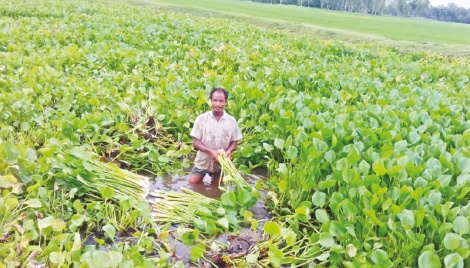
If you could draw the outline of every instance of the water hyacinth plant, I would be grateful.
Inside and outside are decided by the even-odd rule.
[[[157,230],[148,205],[140,197],[143,178],[118,170],[98,159],[130,164],[130,171],[145,169],[155,173],[180,172],[189,165],[190,129],[197,115],[207,110],[207,94],[213,86],[225,86],[232,93],[226,110],[237,119],[244,136],[233,157],[239,169],[245,171],[257,166],[267,166],[269,170],[270,199],[268,203],[277,219],[270,220],[291,231],[285,241],[277,240],[268,245],[269,266],[282,266],[289,256],[313,258],[325,266],[430,267],[469,267],[470,171],[470,71],[468,58],[455,58],[420,51],[405,53],[398,47],[386,47],[373,44],[351,44],[263,28],[226,18],[183,14],[158,7],[147,1],[144,6],[114,4],[105,1],[23,0],[0,0],[0,181],[1,198],[0,219],[4,234],[0,234],[0,262],[12,266],[36,265],[49,267],[92,266],[96,261],[114,266],[172,266],[168,250],[158,251]],[[236,229],[247,215],[242,211],[253,204],[256,193],[246,186],[235,187],[238,175],[227,174],[227,191],[217,203],[226,212],[199,209],[199,217],[208,217],[206,221],[190,223],[206,232]],[[313,246],[305,255],[292,246],[293,232],[297,241],[309,241]],[[127,229],[138,241],[120,242],[117,235]],[[264,251],[254,250],[245,262],[255,266]],[[113,187],[114,176],[131,178]],[[203,246],[195,246],[196,257],[204,255]],[[110,246],[111,251],[100,250],[100,246]],[[85,239],[101,232],[101,237]]]

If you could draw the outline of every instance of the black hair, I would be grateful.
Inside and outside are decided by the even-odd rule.
[[[216,87],[212,88],[212,89],[210,93],[210,99],[212,100],[213,93],[217,91],[219,91],[223,92],[225,96],[225,100],[227,100],[229,96],[229,92],[225,89],[221,87]]]

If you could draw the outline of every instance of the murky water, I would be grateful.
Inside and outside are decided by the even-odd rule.
[[[181,192],[181,188],[186,188],[199,193],[208,197],[215,198],[219,198],[222,194],[217,184],[212,184],[210,176],[206,175],[204,178],[202,183],[198,184],[189,184],[188,180],[189,174],[189,170],[187,170],[184,175],[169,175],[157,177],[151,181],[150,191],[155,190],[174,191]],[[263,168],[259,168],[254,170],[251,174],[255,176],[244,176],[245,180],[253,186],[258,178],[263,180],[267,178],[268,171]]]

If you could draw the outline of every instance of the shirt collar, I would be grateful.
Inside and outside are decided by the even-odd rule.
[[[226,119],[228,115],[227,114],[225,111],[224,109],[222,117],[221,116],[220,120],[225,119]],[[209,111],[209,116],[210,116],[215,119],[216,119],[212,111],[213,110]]]

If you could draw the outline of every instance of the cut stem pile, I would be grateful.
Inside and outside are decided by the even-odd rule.
[[[183,192],[170,192],[158,190],[150,192],[150,196],[154,198],[150,202],[155,210],[153,217],[156,223],[193,223],[198,216],[196,212],[202,208],[207,208],[213,215],[221,206],[220,201],[205,196],[185,188],[182,188]]]
[[[132,197],[138,200],[145,200],[149,192],[150,185],[148,177],[136,174],[120,168],[112,163],[100,161],[94,154],[87,152],[82,148],[75,147],[67,151],[61,150],[64,167],[61,172],[57,174],[57,178],[62,178],[70,188],[77,188],[79,193],[98,199],[102,199],[102,191],[107,187],[113,189],[112,199],[119,201],[128,197]]]
[[[148,177],[136,174],[120,168],[114,164],[102,162],[93,158],[89,163],[91,170],[95,172],[96,178],[93,183],[99,190],[107,186],[113,188],[116,199],[122,199],[128,196],[138,199],[145,200],[149,192],[150,183]]]

